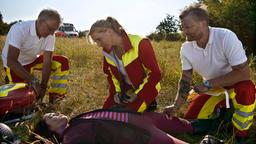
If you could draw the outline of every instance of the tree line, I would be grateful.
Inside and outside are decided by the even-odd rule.
[[[256,1],[254,0],[198,0],[198,2],[206,5],[209,13],[210,23],[209,25],[215,27],[220,27],[227,28],[231,30],[236,33],[238,37],[242,42],[248,54],[251,53],[256,54]],[[171,15],[167,14],[166,18],[162,21],[160,23],[156,28],[155,32],[151,33],[148,37],[153,40],[160,41],[160,40],[175,41],[179,40],[184,41],[185,39],[181,31],[180,25],[180,21]]]
[[[0,35],[6,35],[13,24],[17,23],[19,21],[15,21],[10,23],[9,24],[3,21],[3,16],[1,12],[0,13]]]

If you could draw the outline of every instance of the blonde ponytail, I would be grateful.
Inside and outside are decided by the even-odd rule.
[[[95,32],[102,32],[106,30],[106,28],[110,28],[111,29],[119,35],[121,35],[121,30],[122,32],[123,28],[118,22],[115,18],[111,17],[107,17],[106,19],[99,20],[94,23],[91,27],[89,32],[89,36],[90,35]]]

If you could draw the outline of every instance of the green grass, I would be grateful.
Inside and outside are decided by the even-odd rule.
[[[87,43],[85,38],[76,38],[72,39],[64,38],[57,38],[56,43],[56,49],[55,53],[67,56],[70,60],[70,66],[69,89],[65,100],[56,105],[56,110],[66,114],[71,117],[83,112],[101,108],[104,101],[107,95],[107,82],[102,70],[102,57],[101,48]],[[157,58],[161,69],[162,75],[161,84],[162,88],[158,96],[158,112],[161,112],[165,106],[171,104],[176,94],[177,85],[181,72],[181,68],[179,56],[179,53],[181,42],[172,42],[163,41],[159,42],[153,42]],[[16,132],[21,136],[24,143],[30,143],[28,139],[29,129],[32,129],[34,123],[38,118],[37,116],[32,120],[20,123],[12,126]],[[180,138],[190,143],[198,143],[201,139],[203,135],[192,136],[190,135],[179,135]],[[228,144],[233,143],[233,134],[229,134],[227,135],[220,132],[212,133],[212,134],[221,138],[225,139]],[[0,75],[0,84],[4,84],[4,72],[1,68]],[[248,140],[250,144],[255,136],[255,125],[252,129],[251,139]],[[5,37],[1,36],[0,39],[0,50],[3,46]],[[198,75],[194,74],[195,79],[193,83],[199,82],[201,79]],[[254,66],[254,60],[251,56],[250,66]],[[52,111],[48,109],[42,109],[41,113]],[[255,80],[254,68],[252,74],[253,79]],[[181,110],[179,114],[181,116],[183,111]],[[0,67],[2,67],[1,63]]]

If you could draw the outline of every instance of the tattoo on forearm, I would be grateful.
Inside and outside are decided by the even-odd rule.
[[[191,70],[183,71],[182,76],[179,82],[178,97],[179,100],[180,98],[179,102],[180,101],[184,102],[186,99],[188,95],[189,94],[192,76],[192,68]]]
[[[181,79],[179,85],[179,96],[183,101],[186,100],[188,94],[190,89],[190,82],[183,79]]]

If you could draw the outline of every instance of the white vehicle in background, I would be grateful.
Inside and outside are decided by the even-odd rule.
[[[58,31],[55,32],[55,35],[58,37],[78,37],[79,35],[78,31],[77,31],[72,23],[63,23],[58,30]]]

